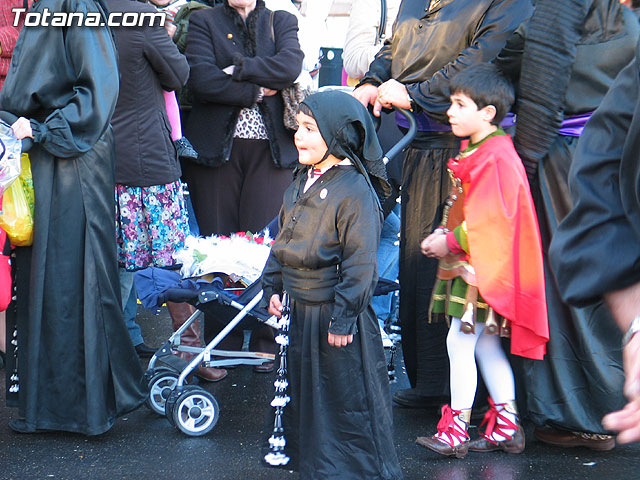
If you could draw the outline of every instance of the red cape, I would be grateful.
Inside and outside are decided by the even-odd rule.
[[[537,219],[525,171],[508,135],[498,135],[488,139],[472,154],[458,162],[453,159],[449,161],[449,167],[464,184],[469,184],[465,195],[464,212],[467,228],[470,262],[475,271],[480,294],[496,312],[511,321],[511,353],[533,359],[543,359],[549,337],[541,243]],[[463,150],[467,145],[466,141],[460,146]]]

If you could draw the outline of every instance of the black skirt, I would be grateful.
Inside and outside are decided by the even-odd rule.
[[[283,424],[286,441],[285,453],[292,459],[284,468],[299,470],[301,479],[363,480],[402,479],[402,473],[396,456],[393,438],[392,413],[386,363],[378,327],[373,310],[369,307],[358,319],[358,332],[349,346],[341,348],[330,347],[327,338],[333,303],[311,305],[291,300],[292,307],[288,361],[289,393],[292,399],[284,409]]]

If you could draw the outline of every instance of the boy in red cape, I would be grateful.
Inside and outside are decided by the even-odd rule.
[[[440,259],[437,283],[432,297],[430,316],[444,316],[451,321],[447,344],[450,366],[451,406],[445,405],[434,437],[418,437],[417,443],[440,454],[463,458],[468,450],[485,451],[502,450],[513,454],[524,451],[525,438],[517,416],[513,371],[501,346],[500,336],[511,336],[511,353],[534,359],[543,359],[548,335],[541,243],[535,211],[525,171],[509,136],[498,126],[514,100],[513,88],[491,64],[480,64],[468,68],[453,78],[450,87],[452,105],[447,112],[454,135],[470,139],[462,142],[460,154],[448,163],[452,189],[444,208],[442,225],[420,243],[423,254]],[[477,385],[476,357],[490,394],[489,409],[482,424],[485,428],[479,439],[470,442],[467,430]]]

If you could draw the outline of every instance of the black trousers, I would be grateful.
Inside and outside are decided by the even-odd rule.
[[[217,167],[209,167],[187,162],[183,166],[183,177],[188,185],[200,231],[203,236],[218,234],[226,235],[241,231],[259,232],[278,214],[284,192],[292,180],[292,170],[277,168],[272,159],[268,140],[255,140],[234,138],[229,162]]]
[[[408,377],[412,386],[422,395],[437,396],[449,394],[449,364],[446,347],[447,323],[428,323],[428,309],[436,276],[438,261],[424,256],[420,250],[420,242],[430,234],[439,221],[440,207],[449,193],[449,180],[447,170],[447,160],[457,154],[457,148],[423,148],[408,148],[403,165],[400,260],[400,322],[402,330],[402,347]]]

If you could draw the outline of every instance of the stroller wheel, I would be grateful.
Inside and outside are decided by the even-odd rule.
[[[178,398],[182,393],[174,389],[166,401],[165,406],[165,416],[170,424],[175,427],[173,415],[173,411],[175,407]]]
[[[178,397],[173,407],[172,414],[174,426],[187,435],[192,436],[200,436],[204,435],[213,429],[217,422],[219,417],[219,406],[214,396],[210,393],[201,387],[193,385],[188,385]]]
[[[144,374],[142,379],[143,385],[144,385],[148,387],[150,384],[151,379],[156,375],[161,372],[168,372],[173,371],[173,370],[167,367],[162,366],[157,368],[153,368],[146,370]]]
[[[157,374],[163,372],[176,372],[176,370],[169,367],[167,366],[161,365],[154,368],[148,369],[144,373],[143,377],[146,381],[146,383],[149,383],[150,379]]]
[[[175,427],[173,412],[178,399],[187,389],[197,387],[197,385],[193,384],[185,384],[180,391],[174,386],[169,395],[164,406],[164,414],[170,424]],[[176,379],[178,378],[176,373]]]
[[[167,400],[175,387],[179,375],[172,371],[164,369],[152,376],[148,383],[149,391],[149,395],[146,401],[147,406],[158,415],[165,415],[165,408]]]

